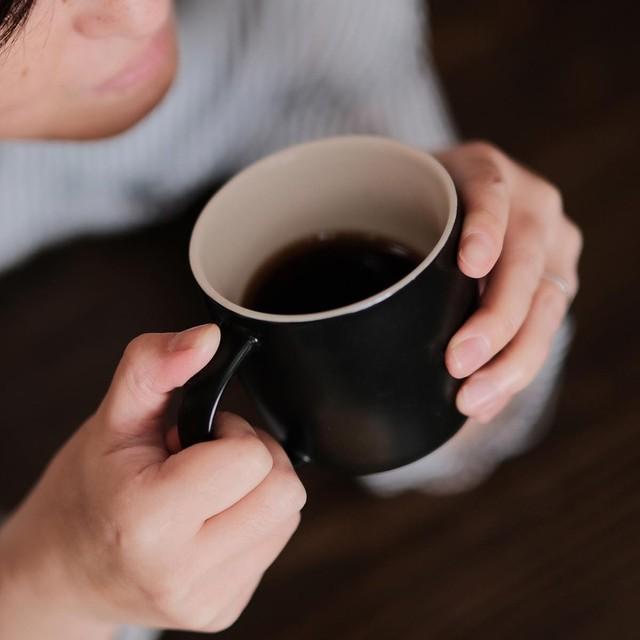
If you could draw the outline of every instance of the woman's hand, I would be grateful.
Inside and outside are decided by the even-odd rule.
[[[72,639],[74,628],[84,630],[77,637],[97,637],[86,630],[121,623],[218,632],[233,622],[244,608],[262,576],[295,531],[306,494],[287,457],[275,441],[234,415],[222,414],[218,424],[218,439],[171,454],[165,443],[167,405],[172,391],[186,382],[212,358],[220,341],[218,327],[207,325],[179,334],[148,334],[135,339],[127,348],[102,405],[55,457],[33,492],[0,532],[0,636],[27,638],[36,618],[42,618],[46,631],[40,637]],[[31,626],[19,626],[21,612]]]
[[[472,142],[435,154],[452,176],[464,203],[466,212],[458,257],[460,269],[468,276],[479,279],[486,278],[479,309],[453,337],[446,351],[446,365],[455,378],[468,377],[458,394],[457,403],[461,412],[482,422],[488,422],[507,405],[512,396],[526,387],[542,367],[552,341],[578,288],[577,266],[582,246],[581,232],[565,215],[561,196],[557,188],[513,161],[498,149],[484,142]]]

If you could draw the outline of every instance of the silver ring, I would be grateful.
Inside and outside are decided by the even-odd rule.
[[[555,274],[548,272],[544,272],[542,278],[555,285],[568,299],[570,301],[573,299],[574,295],[571,290],[571,288],[567,280]]]

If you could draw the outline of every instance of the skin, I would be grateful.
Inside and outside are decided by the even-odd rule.
[[[287,457],[274,440],[236,416],[223,413],[217,425],[218,440],[171,453],[165,439],[167,405],[171,394],[209,361],[219,345],[220,332],[215,325],[206,325],[178,334],[152,334],[139,337],[127,347],[103,403],[54,458],[37,486],[0,532],[0,638],[59,638],[68,640],[109,637],[122,621],[154,627],[219,631],[229,626],[244,608],[264,573],[297,528],[306,494]]]
[[[219,439],[181,451],[167,409],[171,394],[214,357],[220,338],[216,326],[207,325],[179,334],[142,335],[128,346],[102,404],[59,452],[28,497],[0,530],[0,638],[107,639],[122,622],[216,632],[230,625],[243,609],[264,573],[295,531],[306,495],[279,444],[235,415],[224,414],[218,423]],[[483,284],[481,307],[453,337],[444,358],[453,377],[467,378],[456,400],[461,411],[472,418],[465,428],[472,429],[496,416],[538,373],[578,285],[577,266],[582,244],[580,232],[565,214],[559,190],[488,143],[472,142],[439,152],[438,157],[453,176],[467,209],[458,259],[461,271]],[[0,56],[0,138],[83,139],[113,135],[135,124],[159,102],[174,78],[177,61],[173,5],[168,0],[38,0],[25,28]],[[544,276],[545,271],[566,280],[568,292]]]
[[[65,139],[94,138],[115,134],[129,127],[155,107],[171,85],[177,66],[176,32],[172,1],[167,0],[37,0],[27,23],[8,48],[0,56],[0,137]],[[157,59],[153,71],[140,82],[123,89],[104,89],[103,85],[142,59],[148,62],[150,46]]]
[[[480,308],[453,337],[448,346],[445,360],[450,373],[457,378],[469,377],[458,394],[457,403],[461,412],[481,422],[488,422],[505,407],[513,396],[524,389],[534,378],[543,365],[554,338],[578,289],[578,263],[582,248],[582,233],[565,214],[561,194],[555,186],[515,162],[498,149],[485,142],[471,142],[437,154],[454,179],[467,208],[458,257],[459,268],[467,275],[482,281],[484,286]],[[568,287],[567,292],[544,274],[560,277]]]

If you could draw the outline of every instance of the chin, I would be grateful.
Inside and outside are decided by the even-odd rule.
[[[35,137],[56,140],[95,140],[115,136],[124,132],[133,127],[158,106],[171,88],[177,70],[177,59],[175,59],[154,82],[151,86],[147,85],[131,95],[102,96],[93,104],[76,105],[64,111],[64,119],[46,127],[47,131]]]

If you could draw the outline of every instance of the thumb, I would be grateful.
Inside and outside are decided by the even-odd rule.
[[[167,333],[145,334],[136,338],[128,345],[118,366],[109,389],[99,410],[107,424],[128,435],[144,435],[163,416],[173,390],[182,386],[211,360],[219,345],[220,331],[216,325],[206,324],[178,333]]]

